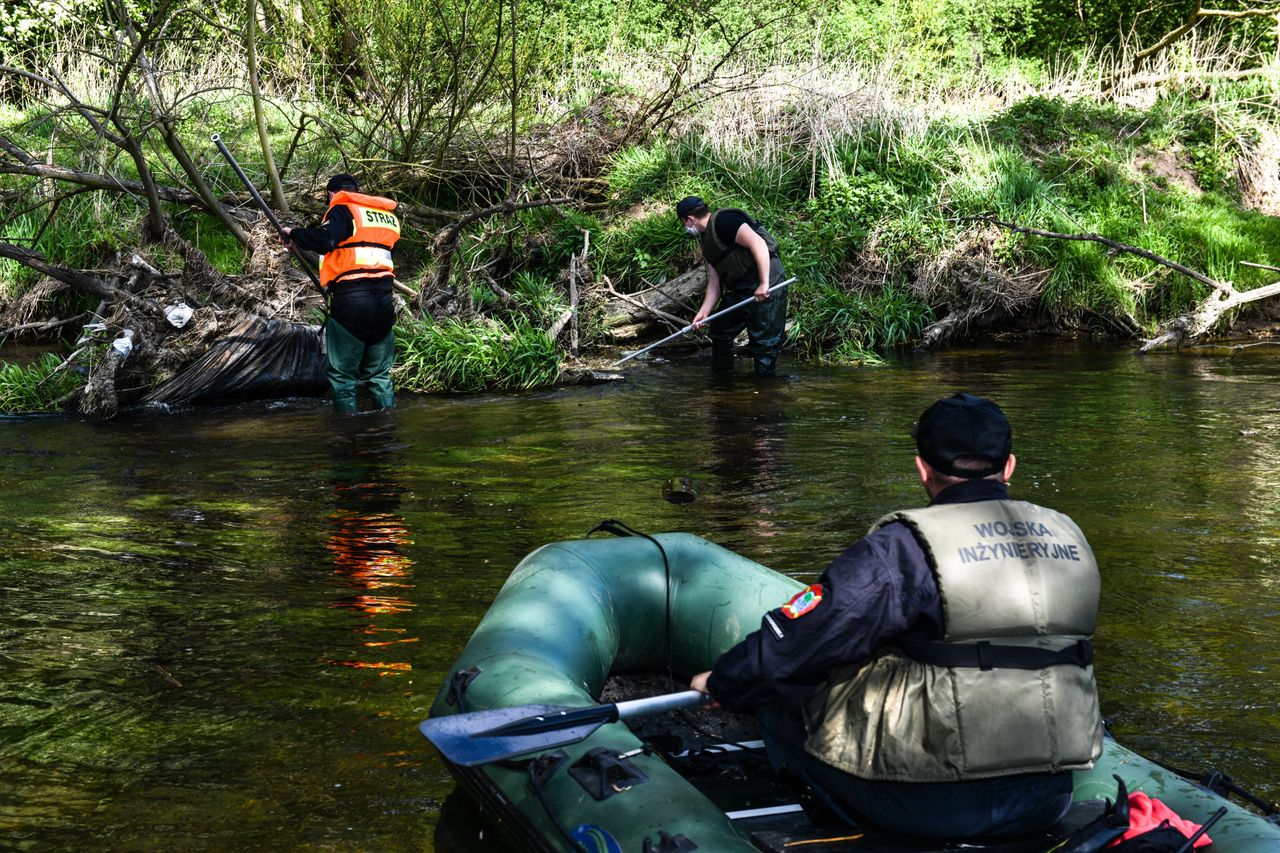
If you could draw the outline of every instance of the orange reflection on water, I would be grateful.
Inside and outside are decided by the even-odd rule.
[[[391,614],[407,612],[412,609],[414,605],[402,598],[389,596],[359,595],[347,601],[334,602],[332,606],[339,608],[354,609],[370,614]]]
[[[330,534],[326,547],[334,561],[335,573],[355,594],[332,603],[333,607],[355,611],[367,619],[357,630],[365,635],[406,634],[406,628],[381,623],[413,610],[414,603],[395,591],[413,589],[412,577],[413,561],[398,551],[401,546],[412,544],[412,538],[402,519],[393,513],[364,511],[339,507],[330,516]],[[380,677],[401,676],[412,671],[412,663],[399,661],[332,660],[332,665],[364,670],[376,670]],[[403,643],[416,643],[419,638],[400,636],[393,639],[367,639],[359,644],[366,649],[379,649]],[[365,492],[358,488],[353,490],[338,489],[340,499],[343,491]]]
[[[413,643],[418,642],[418,638],[414,637],[412,638],[405,638],[393,640],[377,642],[371,641],[365,641],[364,646],[371,648],[384,647],[399,643]]]
[[[412,664],[407,662],[373,662],[342,660],[333,660],[333,665],[362,669],[374,669],[383,670],[383,674],[397,674],[412,670]]]

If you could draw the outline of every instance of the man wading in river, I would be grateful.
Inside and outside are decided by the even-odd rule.
[[[704,300],[693,320],[694,327],[698,329],[717,306],[725,307],[754,296],[754,302],[737,311],[711,321],[709,331],[712,342],[712,370],[732,372],[734,365],[733,341],[743,329],[747,330],[756,376],[774,376],[785,332],[786,288],[770,294],[768,288],[781,281],[784,273],[775,239],[742,210],[731,208],[712,210],[697,196],[689,196],[676,203],[676,216],[691,236],[698,236],[707,265],[707,285]]]
[[[995,402],[960,393],[930,405],[917,422],[915,468],[930,499],[928,507],[891,513],[826,568],[819,581],[763,617],[762,627],[720,657],[711,671],[695,676],[691,685],[732,710],[757,711],[771,760],[803,779],[822,803],[851,824],[863,820],[905,834],[952,838],[1029,833],[1051,826],[1067,812],[1072,798],[1072,770],[1090,768],[1102,749],[1102,733],[1089,639],[1095,624],[1100,581],[1093,555],[1080,529],[1066,515],[1008,497],[1007,482],[1015,468],[1009,423]]]
[[[283,228],[283,239],[304,249],[322,254],[319,282],[331,297],[328,320],[325,328],[329,378],[336,412],[355,413],[357,382],[367,383],[378,408],[394,408],[390,371],[393,363],[395,310],[392,296],[394,277],[392,251],[400,236],[400,223],[393,213],[396,201],[360,193],[356,180],[351,175],[337,174],[326,185],[329,207],[319,228]]]

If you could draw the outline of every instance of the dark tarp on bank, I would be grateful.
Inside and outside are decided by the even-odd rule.
[[[321,327],[250,315],[226,336],[218,340],[206,354],[146,397],[144,403],[178,404],[217,400],[293,396],[319,396],[327,389]]]

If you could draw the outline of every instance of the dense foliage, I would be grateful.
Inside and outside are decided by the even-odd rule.
[[[83,384],[83,378],[75,374],[55,371],[61,360],[52,353],[47,353],[35,363],[25,365],[0,361],[0,412],[5,414],[54,410],[62,399]]]
[[[583,263],[585,344],[599,341],[599,294],[633,292],[678,275],[700,261],[670,215],[673,200],[687,193],[750,210],[778,236],[785,264],[800,280],[791,292],[791,343],[799,354],[830,361],[874,360],[883,349],[915,342],[943,316],[973,315],[982,324],[1043,324],[1135,336],[1204,299],[1205,286],[1094,244],[1015,235],[980,220],[983,215],[1050,232],[1095,233],[1139,246],[1241,286],[1264,283],[1266,274],[1239,262],[1269,263],[1279,235],[1271,217],[1280,189],[1264,165],[1278,150],[1275,16],[1202,21],[1169,43],[1196,4],[1184,2],[1151,9],[1121,2],[1082,5],[1054,0],[886,0],[879,2],[676,0],[393,0],[377,5],[287,0],[213,0],[197,10],[165,0],[19,0],[0,9],[0,193],[6,193],[0,241],[39,249],[50,260],[83,270],[171,230],[198,246],[224,273],[244,272],[248,245],[242,224],[217,201],[239,185],[207,140],[217,129],[264,191],[271,176],[246,92],[248,39],[252,35],[265,94],[263,128],[295,222],[315,217],[324,176],[342,168],[404,203],[406,230],[398,263],[402,280],[436,296],[434,324],[421,306],[403,319],[398,384],[422,390],[526,387],[555,379],[564,354],[545,333],[568,307],[567,268]],[[16,304],[40,279],[31,269],[0,257],[0,307]],[[102,185],[41,177],[31,161],[101,177]],[[56,315],[92,310],[97,301],[63,293]],[[178,259],[154,243],[147,256],[162,268]],[[151,191],[157,185],[197,200],[176,203]]]

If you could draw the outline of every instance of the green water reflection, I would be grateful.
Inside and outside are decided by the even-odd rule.
[[[338,419],[319,401],[252,405],[96,425],[51,419],[0,424],[3,536],[0,540],[0,846],[22,849],[430,849],[439,807],[453,785],[416,730],[443,676],[510,569],[539,543],[578,536],[604,517],[618,517],[641,529],[692,531],[797,577],[810,578],[884,511],[922,500],[910,466],[912,419],[934,397],[962,388],[996,396],[1011,415],[1020,462],[1014,492],[1072,514],[1090,537],[1104,570],[1104,598],[1097,646],[1104,710],[1123,741],[1158,758],[1197,769],[1216,765],[1273,799],[1280,795],[1280,724],[1273,701],[1280,670],[1280,471],[1280,361],[1273,356],[1133,358],[1128,351],[1059,347],[910,356],[878,370],[797,368],[798,378],[769,385],[712,383],[700,362],[646,366],[621,385],[513,397],[411,400],[396,413]],[[661,484],[671,475],[693,478],[699,500],[679,507],[661,500]]]

